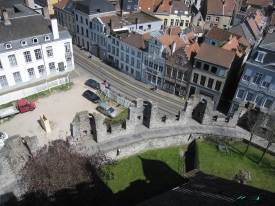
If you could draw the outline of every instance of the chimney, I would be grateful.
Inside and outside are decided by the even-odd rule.
[[[171,26],[170,28],[169,26],[168,32],[169,36],[171,36],[172,30]]]
[[[54,39],[59,39],[59,33],[58,28],[57,19],[51,19],[51,26],[52,32]]]
[[[49,8],[47,7],[43,7],[42,10],[42,14],[44,17],[45,18],[50,19],[49,10]]]
[[[223,9],[222,7],[223,11],[223,16],[224,14],[224,7],[226,6],[225,3],[226,0],[222,0],[223,4]]]
[[[114,28],[114,20],[112,19],[110,19],[110,28],[112,32]]]
[[[4,8],[1,9],[4,22],[5,25],[10,25],[11,23],[8,17],[8,13],[6,9]]]
[[[231,34],[228,40],[229,44],[231,43],[232,39],[232,34]]]
[[[35,9],[34,2],[34,0],[25,0],[25,4],[30,8]]]
[[[173,41],[171,46],[172,54],[174,54],[176,47],[176,43],[177,42]]]

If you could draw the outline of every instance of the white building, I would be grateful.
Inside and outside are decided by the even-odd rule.
[[[49,20],[22,4],[18,4],[13,7],[18,12],[8,11],[4,9],[1,10],[0,33],[0,93],[4,92],[27,85],[34,82],[53,77],[74,69],[74,65],[71,36],[67,30],[57,25],[57,20],[55,19]]]

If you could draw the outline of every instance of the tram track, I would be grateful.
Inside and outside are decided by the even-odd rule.
[[[74,55],[76,63],[86,70],[90,72],[95,76],[100,79],[104,79],[112,85],[112,88],[115,88],[115,91],[119,92],[121,95],[131,99],[141,98],[145,100],[151,100],[158,103],[159,109],[161,113],[165,114],[169,113],[176,114],[182,109],[184,105],[184,101],[180,99],[175,100],[175,99],[167,97],[167,94],[160,94],[150,90],[150,88],[145,84],[136,80],[133,78],[105,64],[100,62],[94,61],[86,56],[84,56],[82,51],[75,49],[74,51]]]

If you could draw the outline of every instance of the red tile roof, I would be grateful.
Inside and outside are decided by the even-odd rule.
[[[247,21],[255,36],[257,37],[259,34],[258,28],[256,24],[256,23],[252,17]]]
[[[60,9],[63,9],[67,4],[69,0],[62,0],[58,1],[58,3],[52,5]]]
[[[233,15],[234,5],[234,0],[225,0],[225,5],[223,9],[223,4],[222,0],[207,0],[207,14],[221,15],[224,16],[231,16]]]
[[[121,28],[120,20],[118,16],[114,15],[110,16],[99,17],[103,23],[108,24],[110,27],[110,20],[113,19],[114,21],[114,28],[115,26],[114,30],[115,29]]]
[[[126,43],[137,48],[141,49],[145,49],[146,47],[145,48],[144,36],[141,34],[136,33],[132,33],[127,36],[128,37],[121,38],[121,41]]]
[[[236,55],[240,57],[242,57],[242,56],[244,52],[242,48],[240,47],[237,39],[235,35],[231,40],[232,41],[227,41],[226,44],[223,45],[222,48],[229,51],[233,51],[231,50],[234,49],[236,50]]]
[[[155,0],[139,0],[138,10],[139,11],[143,11],[145,12],[152,13],[154,10],[155,5],[154,7]],[[140,6],[141,8],[140,10],[139,8]],[[149,8],[151,9],[148,9]]]
[[[214,46],[204,43],[201,46],[200,50],[197,55],[196,58],[199,59],[218,65],[222,66],[226,68],[230,68],[235,56],[235,52],[226,50],[219,47]]]
[[[170,0],[164,0],[161,2],[160,3],[155,11],[155,12],[160,13],[164,13],[165,10],[169,15],[171,13]]]
[[[190,60],[191,56],[192,53],[196,53],[197,54],[199,52],[200,48],[199,44],[197,43],[198,42],[194,43],[185,48],[184,51],[187,56],[188,60]]]

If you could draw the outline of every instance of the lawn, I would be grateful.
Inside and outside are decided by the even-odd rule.
[[[184,183],[183,173],[184,165],[184,160],[179,158],[179,152],[181,148],[186,150],[187,146],[186,144],[185,146],[148,151],[144,153],[118,161],[116,166],[111,167],[114,174],[114,179],[108,183],[109,193],[106,197],[106,201],[105,205],[134,205],[155,196]]]
[[[270,191],[275,192],[275,157],[267,153],[261,165],[257,164],[263,152],[251,146],[250,147],[246,156],[246,158],[242,155],[246,148],[246,144],[239,142],[218,140],[213,138],[206,141],[201,141],[197,142],[197,146],[199,153],[199,158],[200,170],[206,173],[221,177],[227,179],[232,179],[238,171],[243,170],[251,172],[252,181],[247,182],[247,185],[249,185],[260,188]],[[229,153],[222,152],[217,149],[217,144],[228,145]]]

